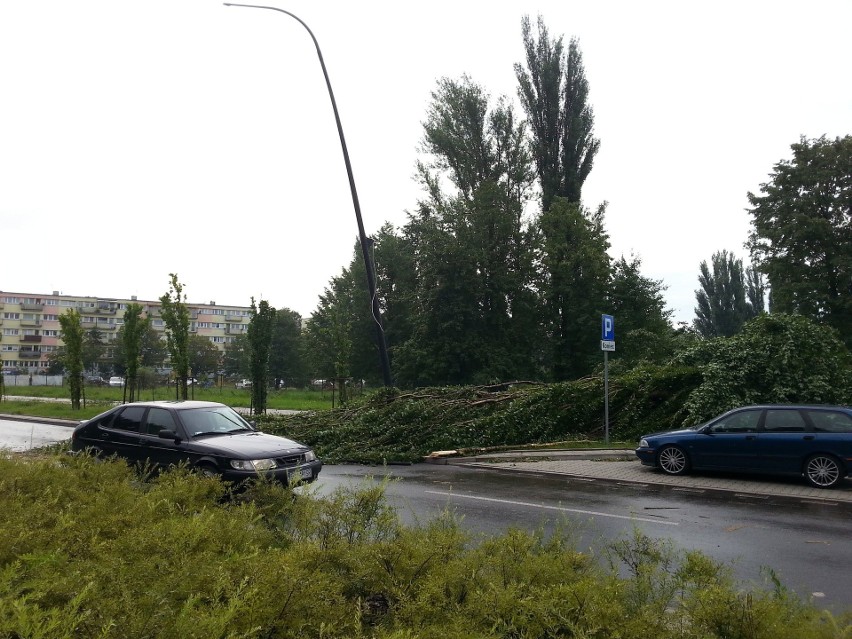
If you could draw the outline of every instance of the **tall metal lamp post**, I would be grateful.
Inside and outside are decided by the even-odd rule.
[[[379,352],[384,384],[388,387],[392,386],[392,381],[386,341],[381,316],[381,312],[377,294],[375,276],[369,251],[369,242],[364,230],[359,201],[350,160],[338,110],[327,71],[320,48],[315,36],[306,23],[293,13],[276,7],[233,3],[225,2],[224,6],[229,6],[272,10],[288,15],[300,23],[308,32],[314,43],[325,80],[333,109],[349,181],[351,194],[358,226],[360,243],[367,276],[368,289],[372,306],[372,313],[376,329]]]

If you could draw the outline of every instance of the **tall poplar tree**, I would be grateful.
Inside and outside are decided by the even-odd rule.
[[[124,314],[123,330],[121,335],[126,372],[126,382],[125,386],[129,391],[129,402],[135,401],[135,395],[139,370],[142,363],[142,343],[144,334],[148,331],[151,325],[151,319],[142,316],[143,308],[140,304],[130,303]]]
[[[264,413],[266,409],[269,381],[269,359],[275,313],[275,309],[266,301],[262,300],[257,304],[252,296],[251,301],[251,315],[247,332],[250,354],[250,362],[252,385],[252,401],[253,413],[257,415]]]
[[[68,377],[72,410],[79,410],[81,406],[83,363],[84,332],[80,315],[77,309],[69,309],[58,317],[61,328],[61,336],[64,343],[64,364]]]
[[[729,337],[739,332],[747,321],[762,313],[764,309],[763,296],[760,275],[750,272],[747,283],[748,269],[744,269],[742,260],[736,258],[734,254],[725,250],[712,254],[712,272],[706,261],[701,261],[699,280],[702,289],[695,292],[697,303],[694,327],[704,338],[721,337]]]
[[[186,300],[186,296],[183,292],[183,285],[179,282],[177,274],[171,273],[169,291],[159,298],[161,303],[161,312],[165,325],[167,344],[171,359],[171,364],[176,380],[176,398],[185,400],[188,398],[187,381],[189,374],[189,355],[188,351],[190,318]]]
[[[562,36],[552,40],[541,16],[537,20],[538,31],[537,38],[533,35],[529,17],[522,17],[522,35],[526,58],[526,67],[516,62],[515,71],[519,84],[518,94],[527,116],[533,137],[532,148],[541,189],[542,211],[548,211],[555,197],[562,197],[571,202],[580,202],[583,184],[591,171],[601,142],[593,136],[594,122],[593,110],[588,101],[589,86],[586,76],[578,41],[572,37],[565,55]]]

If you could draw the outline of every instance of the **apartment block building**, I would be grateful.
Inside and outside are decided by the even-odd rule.
[[[75,309],[81,314],[83,330],[98,329],[107,347],[116,340],[119,328],[124,324],[124,313],[131,302],[143,306],[145,315],[151,318],[153,327],[159,331],[165,331],[165,323],[161,316],[161,305],[159,301],[138,301],[135,296],[125,299],[64,295],[55,290],[51,295],[0,291],[0,358],[3,372],[43,373],[48,368],[50,355],[62,345],[59,317],[69,309]],[[249,307],[221,306],[212,301],[208,304],[186,303],[190,313],[190,333],[206,337],[221,351],[240,334],[247,330],[251,312]]]

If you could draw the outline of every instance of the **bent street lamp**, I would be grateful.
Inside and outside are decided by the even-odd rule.
[[[378,345],[384,384],[388,387],[392,386],[392,381],[389,360],[376,287],[376,282],[369,251],[369,243],[365,233],[352,168],[336,103],[327,71],[319,45],[313,33],[304,21],[291,12],[276,7],[231,3],[225,2],[224,6],[264,9],[276,11],[283,13],[295,19],[306,29],[314,43],[325,80],[333,109],[349,181],[351,194],[358,226],[360,243],[367,276],[368,290],[371,299],[373,319],[376,327]]]

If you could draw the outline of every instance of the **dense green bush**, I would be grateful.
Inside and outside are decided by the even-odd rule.
[[[384,499],[384,485],[370,481],[321,498],[308,489],[299,494],[265,482],[233,495],[220,482],[176,470],[154,478],[139,477],[123,463],[55,455],[40,460],[0,458],[0,637],[38,639],[156,637],[160,638],[371,637],[378,639],[503,637],[672,638],[823,639],[852,636],[851,616],[832,616],[790,595],[777,582],[747,589],[733,582],[728,569],[695,552],[684,553],[637,533],[611,545],[607,564],[577,551],[563,532],[549,537],[517,531],[493,538],[470,538],[449,514],[415,527],[403,527]]]
[[[406,392],[388,388],[333,411],[259,420],[265,429],[291,436],[315,446],[326,461],[352,461],[372,463],[391,461],[419,461],[431,451],[504,447],[563,442],[571,440],[602,440],[604,431],[604,393],[602,376],[555,384],[511,384],[486,387],[429,388]],[[666,366],[646,365],[610,377],[610,436],[615,441],[634,442],[643,434],[697,424],[736,406],[760,403],[823,403],[852,404],[852,357],[835,333],[800,316],[764,315],[748,323],[740,335],[698,342]]]
[[[716,414],[740,405],[767,403],[801,403],[852,404],[852,356],[835,331],[825,326],[818,325],[801,316],[777,314],[759,316],[747,324],[741,332],[729,338],[721,338],[701,343],[677,357],[679,363],[701,367],[703,381],[688,398],[685,407],[688,418],[694,422],[704,421]]]

